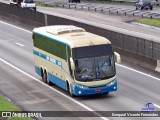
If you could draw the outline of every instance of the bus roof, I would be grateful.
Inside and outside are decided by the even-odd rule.
[[[87,46],[94,45],[107,44],[111,44],[111,42],[107,39],[104,37],[91,33],[87,32],[82,28],[71,25],[56,25],[52,26],[48,26],[36,28],[32,31],[35,33],[42,34],[40,35],[46,36],[54,40],[67,44],[72,48],[77,47]]]

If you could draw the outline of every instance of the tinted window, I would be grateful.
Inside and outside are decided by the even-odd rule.
[[[99,45],[89,46],[83,47],[73,48],[73,57],[76,58],[82,58],[97,57],[102,56],[109,55],[113,54],[112,47],[112,45],[110,44],[106,44],[104,45]]]
[[[66,60],[66,45],[57,41],[54,41],[53,39],[42,36],[38,34],[35,34],[34,32],[33,38],[33,42],[34,46],[45,51],[54,55],[61,58]]]

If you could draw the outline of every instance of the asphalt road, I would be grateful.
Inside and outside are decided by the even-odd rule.
[[[40,77],[35,74],[34,69],[34,60],[32,52],[32,41],[31,36],[32,36],[31,32],[17,28],[13,26],[0,22],[0,83],[0,91],[6,96],[12,100],[18,105],[19,105],[25,110],[41,110],[48,111],[53,110],[51,111],[58,110],[63,111],[67,110],[72,111],[80,110],[82,111],[86,110],[103,111],[141,111],[142,107],[149,102],[151,102],[154,104],[155,110],[160,110],[160,83],[159,74],[153,73],[155,78],[143,73],[149,72],[145,70],[141,70],[141,72],[131,69],[127,64],[123,62],[123,65],[117,65],[118,91],[110,93],[109,95],[103,96],[98,95],[82,97],[77,97],[72,99],[66,92],[62,90],[55,86],[48,87],[41,81]],[[134,119],[132,118],[120,118],[123,120]],[[3,61],[5,60],[10,64],[14,66],[11,66],[10,66]],[[94,119],[92,118],[77,118],[80,119]],[[20,69],[18,72],[16,68],[12,67],[15,66]],[[158,119],[158,118],[144,118],[147,119]],[[103,118],[94,118],[97,119],[105,119]],[[143,118],[135,118],[138,119],[145,119]],[[117,119],[115,118],[108,118],[111,119]],[[53,119],[59,119],[58,117]]]

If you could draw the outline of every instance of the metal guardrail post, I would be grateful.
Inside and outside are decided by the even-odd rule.
[[[125,16],[127,15],[126,12],[124,12]]]
[[[117,14],[118,16],[118,11],[116,12]]]
[[[96,13],[96,9],[95,7],[95,11]]]
[[[70,10],[70,6],[69,4],[69,8]]]
[[[103,12],[103,7],[101,10],[102,14]]]
[[[82,11],[83,10],[83,6],[81,6]]]

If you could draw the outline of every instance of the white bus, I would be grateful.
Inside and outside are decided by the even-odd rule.
[[[95,94],[107,94],[112,91],[117,91],[117,81],[116,77],[115,60],[118,64],[120,61],[120,54],[113,52],[111,42],[107,39],[103,37],[87,32],[82,28],[70,25],[56,25],[54,26],[48,26],[36,28],[33,31],[33,52],[35,60],[35,70],[37,74],[41,76],[44,81],[48,84],[54,84],[64,89],[73,96],[77,96]]]

